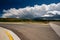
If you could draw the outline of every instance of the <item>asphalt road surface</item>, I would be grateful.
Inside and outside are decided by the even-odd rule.
[[[60,23],[58,22],[52,22],[54,23],[49,23],[52,29],[56,32],[59,37],[60,35],[60,24],[59,26]]]
[[[13,31],[14,33],[18,35],[19,38],[20,36],[21,40],[60,40],[60,38],[53,30],[49,25],[48,23],[47,25],[38,23],[36,24],[29,23],[28,25],[28,23],[24,24],[26,23],[22,24],[1,24],[0,22],[0,26],[8,29]]]

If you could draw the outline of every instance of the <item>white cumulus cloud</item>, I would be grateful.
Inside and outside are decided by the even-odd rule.
[[[2,18],[22,18],[31,19],[37,17],[44,17],[48,16],[46,17],[53,16],[48,13],[50,13],[55,15],[56,13],[60,15],[60,3],[54,4],[56,3],[51,3],[53,4],[45,5],[47,4],[38,5],[34,5],[34,7],[28,7],[16,9],[17,8],[11,8],[7,10],[3,10],[4,15],[3,13]],[[47,15],[48,14],[50,15]]]

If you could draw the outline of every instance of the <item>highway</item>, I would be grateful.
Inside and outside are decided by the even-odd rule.
[[[17,24],[1,24],[0,22],[0,26],[4,28],[8,29],[12,31],[17,35],[18,35],[18,37],[22,40],[60,40],[60,38],[50,26],[49,24],[45,24],[35,23],[29,23]]]
[[[6,29],[7,28],[0,27],[0,40],[21,40],[15,33],[10,30]]]
[[[49,23],[51,28],[55,31],[58,36],[60,37],[60,23],[58,22],[51,22]]]

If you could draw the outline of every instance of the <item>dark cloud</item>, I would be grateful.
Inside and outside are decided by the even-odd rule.
[[[7,9],[14,8],[19,9],[20,8],[24,8],[28,6],[31,6],[32,7],[37,4],[38,5],[45,4],[58,3],[60,2],[60,0],[0,0],[0,15],[4,14],[2,13],[3,9]]]
[[[18,8],[20,9],[12,8],[7,10],[3,10],[4,14],[3,13],[2,18],[26,18],[27,20],[27,18],[31,19],[37,17],[52,17],[56,15],[56,14],[60,15],[60,3],[54,4],[56,3],[53,3],[48,5],[44,4],[40,5],[35,5],[34,7],[30,7],[28,6],[24,8]]]

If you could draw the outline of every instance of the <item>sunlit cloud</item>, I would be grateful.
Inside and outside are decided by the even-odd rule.
[[[48,17],[53,16],[57,14],[60,15],[60,3],[54,4],[56,3],[51,3],[53,4],[45,5],[47,4],[38,5],[34,5],[34,7],[28,7],[16,9],[17,8],[11,8],[7,10],[4,9],[3,11],[4,15],[3,13],[2,18],[22,18],[31,19],[37,17]],[[48,15],[47,16],[47,14],[48,14]]]

